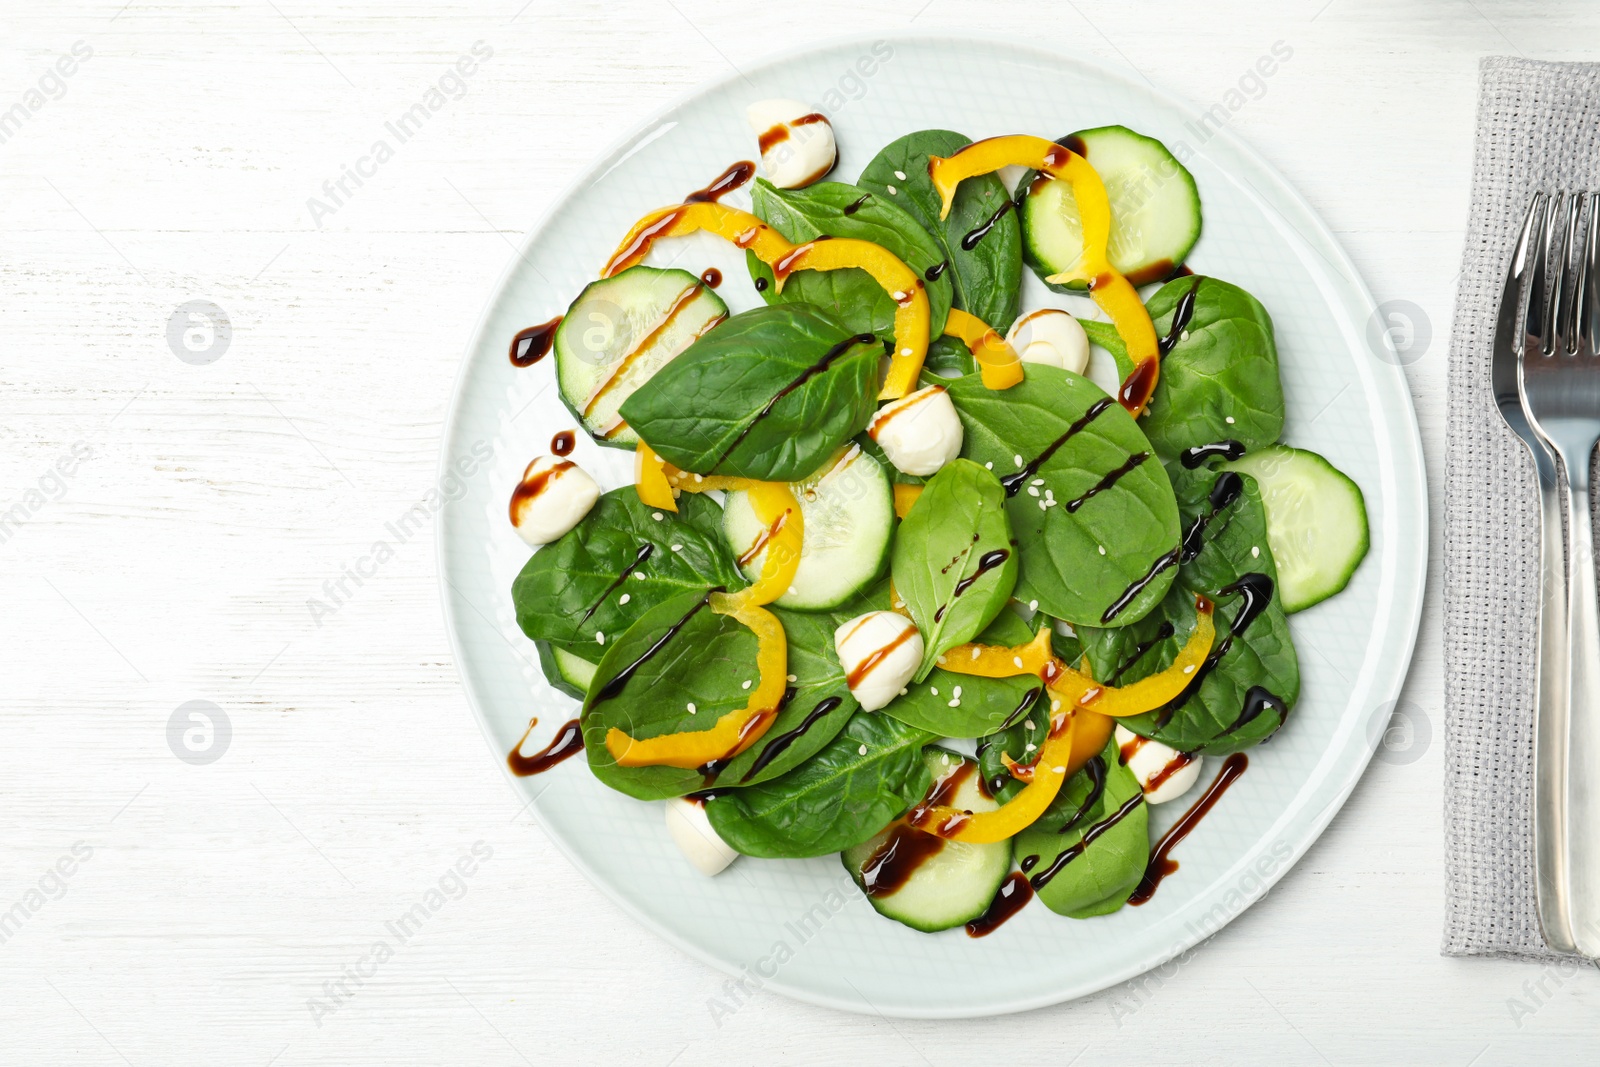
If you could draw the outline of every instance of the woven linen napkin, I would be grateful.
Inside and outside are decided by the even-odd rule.
[[[1444,807],[1447,895],[1443,954],[1555,959],[1538,932],[1532,835],[1534,628],[1538,607],[1537,477],[1525,447],[1500,420],[1490,392],[1491,349],[1502,286],[1531,191],[1600,189],[1600,65],[1492,57],[1482,60],[1471,206],[1449,357],[1448,443],[1444,555],[1446,699]]]

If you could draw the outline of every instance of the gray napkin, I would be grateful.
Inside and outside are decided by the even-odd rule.
[[[1555,959],[1539,935],[1531,826],[1534,650],[1531,636],[1537,611],[1537,477],[1523,444],[1507,429],[1493,405],[1489,385],[1494,320],[1514,244],[1531,191],[1600,189],[1600,65],[1490,57],[1481,62],[1478,122],[1470,214],[1450,350],[1444,570],[1445,588],[1446,737],[1444,794],[1447,901],[1443,954]]]

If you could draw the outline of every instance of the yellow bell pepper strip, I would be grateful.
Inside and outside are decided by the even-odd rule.
[[[908,484],[896,483],[893,487],[894,508],[897,518],[904,519],[925,488],[922,484]]]
[[[642,439],[636,446],[635,480],[637,491],[642,504],[666,511],[676,512],[678,508],[665,472],[665,463]]]
[[[609,277],[642,261],[658,238],[681,236],[702,230],[719,235],[741,249],[749,250],[773,269],[776,287],[780,292],[788,275],[797,270],[863,269],[885,289],[897,305],[894,322],[896,349],[880,399],[898,399],[915,388],[929,343],[931,309],[923,279],[890,251],[868,241],[844,238],[820,239],[797,246],[753,214],[712,202],[694,202],[656,210],[637,221],[603,268],[600,276]]]
[[[1197,625],[1169,668],[1122,688],[1097,683],[1090,675],[1068,667],[1051,653],[1049,629],[1044,626],[1030,643],[1013,647],[968,644],[955,647],[946,652],[941,665],[947,671],[986,677],[1006,677],[1037,673],[1044,681],[1053,701],[1058,700],[1069,709],[1084,709],[1115,718],[1132,716],[1158,708],[1178,697],[1211,652],[1215,636],[1213,603],[1203,596],[1196,596]]]
[[[1077,716],[1068,710],[1052,716],[1049,735],[1041,747],[1029,781],[1012,799],[994,811],[973,813],[947,805],[923,805],[913,810],[907,820],[913,825],[943,839],[975,843],[997,842],[1014,836],[1037,820],[1054,800],[1069,774],[1067,764],[1072,751]]]
[[[692,769],[732,759],[759,740],[776,718],[787,681],[787,639],[780,620],[763,606],[787,591],[797,570],[803,538],[803,523],[799,505],[786,483],[755,482],[748,490],[751,506],[769,531],[762,573],[756,582],[735,594],[713,593],[708,604],[714,612],[734,618],[752,631],[758,639],[757,662],[758,679],[744,708],[724,713],[709,730],[675,733],[639,740],[614,727],[607,731],[605,745],[620,767],[661,765]]]
[[[899,399],[916,388],[928,347],[931,311],[924,280],[901,260],[880,246],[867,241],[844,238],[824,238],[800,245],[771,263],[777,289],[781,291],[788,276],[799,269],[832,270],[854,267],[865,270],[890,296],[896,305],[894,322],[895,348],[879,399]]]
[[[1041,179],[1069,181],[1079,210],[1084,250],[1072,269],[1047,277],[1049,284],[1085,283],[1095,303],[1111,317],[1135,367],[1118,392],[1118,401],[1136,417],[1143,412],[1159,378],[1159,348],[1154,326],[1134,286],[1110,264],[1107,253],[1111,219],[1109,200],[1099,175],[1083,157],[1054,142],[1025,134],[989,138],[967,146],[950,157],[929,157],[929,175],[942,200],[941,218],[947,217],[959,182],[1012,165],[1027,166],[1040,172]]]
[[[1023,381],[1024,375],[1020,356],[997,332],[981,319],[955,308],[951,308],[947,318],[944,333],[956,337],[964,343],[977,361],[983,384],[991,390],[1003,390]]]

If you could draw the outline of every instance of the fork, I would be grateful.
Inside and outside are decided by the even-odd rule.
[[[1600,342],[1593,284],[1599,277],[1600,194],[1552,196],[1528,269],[1526,310],[1518,362],[1522,400],[1530,423],[1555,453],[1567,485],[1567,710],[1565,759],[1558,750],[1551,755],[1562,764],[1558,845],[1564,861],[1554,895],[1564,900],[1570,943],[1585,956],[1600,957],[1600,808],[1600,627],[1590,506],[1591,457],[1600,435]],[[1585,198],[1590,206],[1586,248],[1578,249],[1578,237]]]
[[[1535,464],[1540,490],[1541,514],[1540,561],[1540,610],[1535,622],[1535,717],[1533,822],[1537,878],[1538,916],[1546,943],[1555,951],[1575,952],[1567,917],[1563,825],[1567,736],[1567,629],[1561,491],[1554,455],[1528,421],[1519,389],[1518,359],[1524,345],[1519,316],[1533,239],[1542,239],[1546,199],[1536,192],[1531,198],[1503,290],[1492,350],[1491,381],[1497,407],[1505,423],[1525,444]]]

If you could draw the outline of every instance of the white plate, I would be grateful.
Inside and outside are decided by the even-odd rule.
[[[1403,374],[1369,347],[1374,301],[1326,227],[1267,164],[1224,131],[1202,142],[1189,109],[1092,63],[996,39],[854,38],[788,54],[707,86],[644,123],[584,173],[530,236],[493,296],[466,353],[443,446],[443,464],[492,449],[439,521],[440,564],[447,624],[467,691],[499,765],[537,714],[532,743],[543,744],[576,708],[544,683],[533,648],[516,627],[508,588],[529,553],[507,523],[506,501],[525,464],[574,421],[556,396],[551,359],[519,371],[506,358],[513,333],[562,312],[638,216],[704,185],[729,163],[755,155],[743,108],[753,99],[781,96],[812,102],[831,116],[841,147],[840,179],[853,178],[882,144],[914,130],[939,126],[979,137],[1018,132],[1055,136],[1102,124],[1124,124],[1162,139],[1186,160],[1201,190],[1206,228],[1190,261],[1197,270],[1238,283],[1262,300],[1275,321],[1288,413],[1285,441],[1324,453],[1364,489],[1371,526],[1371,552],[1344,593],[1292,619],[1303,679],[1300,699],[1280,735],[1250,754],[1250,768],[1174,855],[1182,865],[1149,903],[1085,922],[1058,917],[1036,902],[987,939],[916,933],[871,911],[835,857],[805,861],[740,861],[714,880],[696,874],[665,835],[660,804],[640,803],[602,787],[576,757],[546,775],[514,781],[548,831],[579,868],[648,927],[696,956],[767,990],[847,1010],[916,1017],[976,1016],[1028,1009],[1089,994],[1163,963],[1219,929],[1281,877],[1331,819],[1365,767],[1406,674],[1420,612],[1426,559],[1426,496],[1418,433]],[[735,312],[759,303],[737,254],[700,234],[655,252],[696,272],[717,265],[727,278],[719,291]],[[611,488],[630,480],[631,454],[596,447],[581,434],[576,459]],[[1185,804],[1155,809],[1163,829]]]

